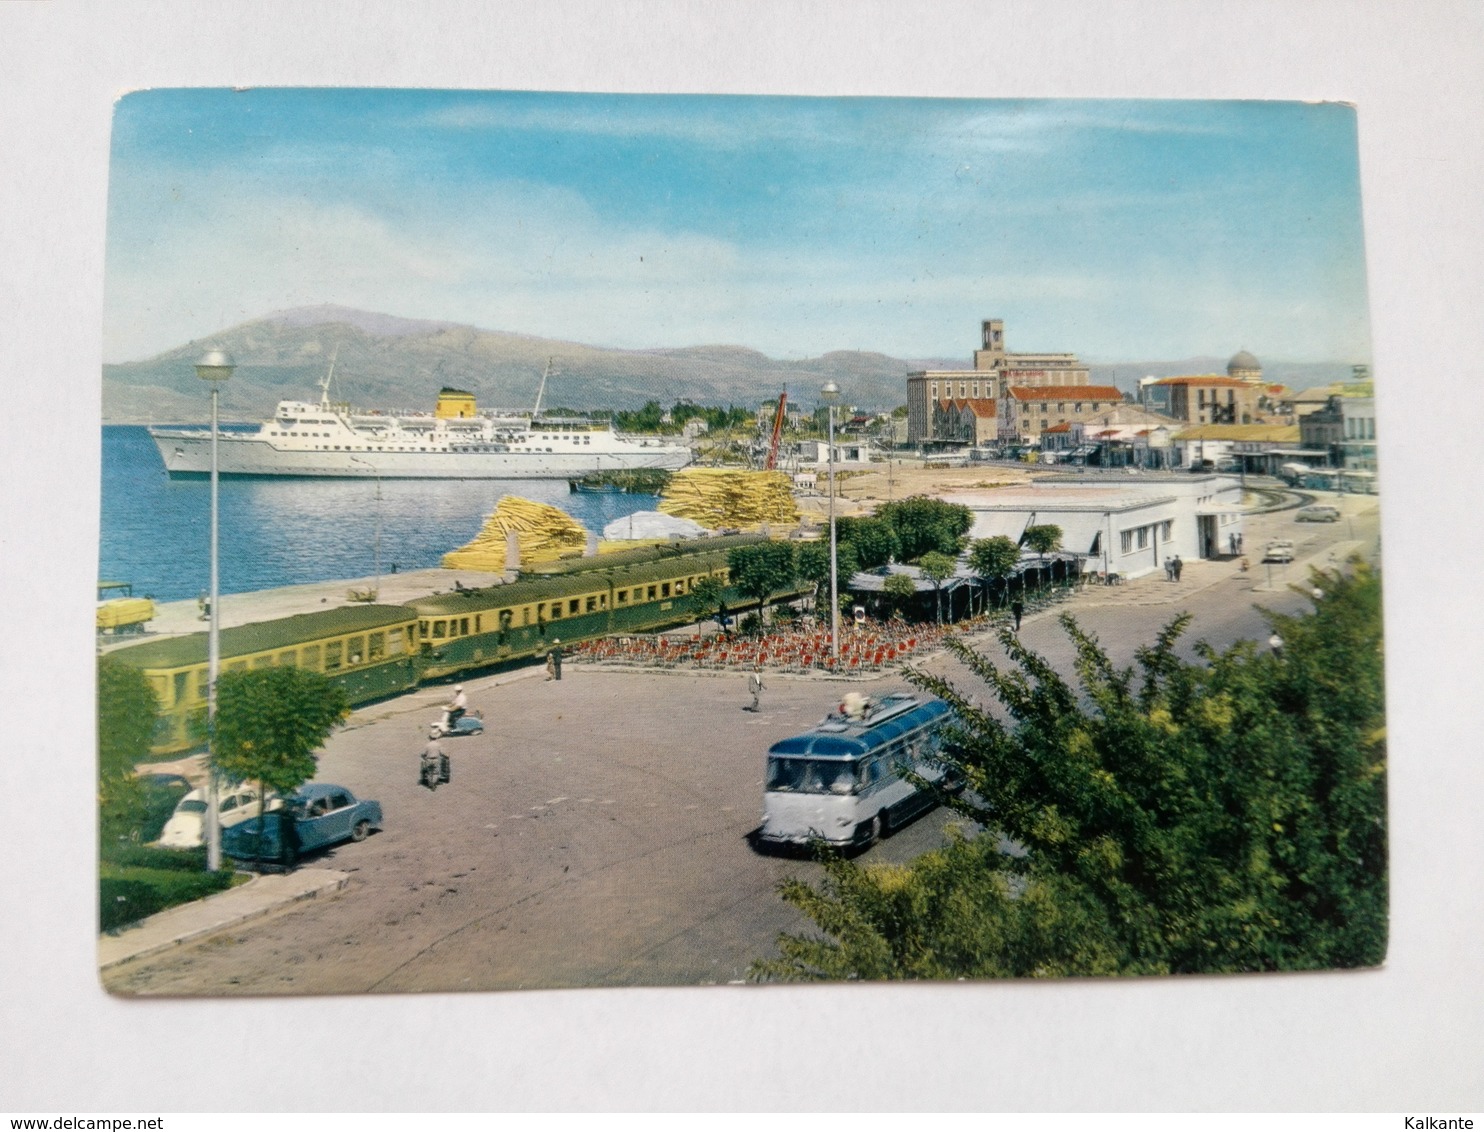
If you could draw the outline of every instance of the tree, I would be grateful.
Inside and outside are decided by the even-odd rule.
[[[99,661],[97,669],[98,735],[98,796],[100,835],[106,842],[125,832],[139,816],[145,799],[134,767],[149,756],[159,712],[158,696],[140,670],[104,655]]]
[[[229,780],[259,782],[259,817],[267,790],[289,794],[313,776],[317,766],[317,752],[337,725],[349,715],[349,706],[343,689],[319,673],[296,667],[284,666],[223,674],[218,680],[213,768]]]
[[[719,627],[723,627],[725,586],[721,579],[714,575],[706,575],[699,578],[691,589],[691,600],[700,620],[710,616],[716,619]]]
[[[938,552],[928,552],[920,558],[918,564],[922,574],[934,585],[936,622],[941,625],[943,620],[942,611],[942,583],[953,576],[957,568],[957,559]]]
[[[1314,583],[1325,593],[1311,615],[1269,618],[1286,643],[1279,658],[1244,640],[1220,653],[1199,642],[1192,662],[1175,652],[1189,615],[1174,619],[1128,668],[1115,668],[1102,648],[1067,615],[1061,622],[1074,646],[1077,689],[1007,631],[999,640],[1013,667],[1006,670],[956,640],[947,646],[994,691],[1005,712],[984,711],[943,680],[916,672],[914,682],[950,701],[957,715],[945,756],[969,785],[954,809],[1023,846],[1023,857],[1000,853],[997,834],[960,838],[909,865],[871,868],[833,859],[819,888],[791,881],[780,891],[824,931],[824,938],[780,937],[780,959],[754,965],[753,976],[768,979],[957,977],[1265,971],[1367,966],[1382,962],[1386,946],[1385,752],[1379,576],[1357,561],[1349,574],[1315,572]]]
[[[970,567],[986,586],[993,581],[1005,581],[1014,570],[1020,560],[1020,549],[1014,541],[1005,536],[995,536],[987,539],[976,540],[972,545],[969,558]]]
[[[899,560],[917,560],[924,554],[932,551],[956,557],[972,524],[972,513],[967,507],[924,496],[918,496],[904,500],[883,504],[876,511],[876,517],[889,523],[899,539]]]
[[[853,547],[860,569],[868,570],[902,559],[902,549],[900,541],[891,524],[881,518],[844,517],[836,520],[837,534],[837,543],[842,546],[847,544]]]
[[[728,560],[732,585],[742,594],[757,601],[759,623],[761,627],[765,604],[772,594],[791,587],[796,581],[795,549],[790,543],[774,541],[733,548],[729,553]]]
[[[1060,549],[1063,532],[1059,526],[1053,524],[1029,525],[1022,534],[1023,544],[1039,555],[1044,571],[1046,554]]]
[[[894,612],[900,612],[902,603],[912,599],[916,593],[916,585],[912,578],[906,574],[892,573],[885,578],[883,584],[883,592],[891,602]]]
[[[830,562],[829,545],[827,540],[800,543],[797,554],[797,576],[814,587],[814,598],[816,605],[820,591],[828,587],[830,575]],[[837,588],[843,591],[850,579],[860,568],[853,544],[839,542],[837,536],[836,562]]]

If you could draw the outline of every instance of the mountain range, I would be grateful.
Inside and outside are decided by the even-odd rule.
[[[206,348],[221,347],[233,355],[238,367],[220,395],[223,420],[256,420],[270,417],[279,399],[317,400],[319,385],[334,360],[333,398],[364,408],[430,411],[442,386],[453,386],[473,393],[483,408],[532,408],[548,359],[551,366],[543,406],[583,410],[636,408],[652,398],[667,406],[684,399],[705,405],[756,405],[786,389],[811,409],[825,380],[835,380],[849,403],[863,410],[885,410],[905,402],[907,373],[915,370],[969,368],[971,357],[902,359],[865,351],[838,351],[807,359],[774,359],[747,347],[726,345],[623,350],[331,306],[315,306],[275,312],[141,361],[103,365],[103,419],[105,423],[199,422],[205,418],[205,397],[192,365]],[[1145,375],[1224,372],[1226,359],[1194,358],[1175,361],[1091,363],[1092,381],[1132,390]],[[1349,377],[1347,365],[1264,363],[1266,377],[1302,389]]]

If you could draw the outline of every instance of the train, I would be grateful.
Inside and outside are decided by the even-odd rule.
[[[541,656],[559,640],[563,648],[608,635],[658,630],[695,621],[715,611],[698,607],[692,593],[700,579],[713,576],[722,582],[725,603],[734,607],[746,600],[731,585],[728,555],[732,548],[767,541],[764,535],[730,535],[689,543],[664,544],[556,562],[538,574],[523,574],[513,583],[436,593],[398,605],[356,604],[223,629],[219,633],[219,671],[225,673],[289,664],[325,674],[355,706],[420,687]],[[207,686],[208,639],[205,631],[126,646],[108,653],[111,659],[139,669],[155,692],[160,708],[152,749],[155,754],[181,753],[204,745]],[[803,590],[777,595],[784,600],[802,595]]]

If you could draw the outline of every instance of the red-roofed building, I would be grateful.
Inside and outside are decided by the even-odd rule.
[[[987,398],[967,398],[965,399],[941,400],[934,406],[932,427],[935,439],[960,442],[968,446],[977,447],[992,445],[998,440],[996,402]]]
[[[1000,399],[998,418],[998,435],[1001,443],[1035,443],[1041,435],[1058,425],[1091,420],[1124,401],[1123,392],[1116,387],[1081,384],[1069,386],[1013,386],[1006,389]]]

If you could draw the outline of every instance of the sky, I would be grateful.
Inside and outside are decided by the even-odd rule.
[[[1370,352],[1355,113],[1348,105],[1288,102],[1050,101],[615,95],[409,90],[199,89],[134,91],[116,103],[110,170],[104,322],[104,361],[137,361],[277,310],[324,303],[621,349],[735,344],[787,359],[851,349],[970,362],[983,318],[1004,318],[1009,350],[1073,352],[1090,361],[1143,361],[1252,352],[1265,361],[1369,363]]]

